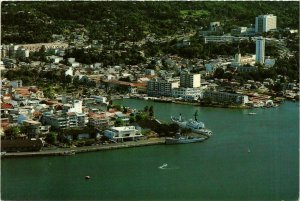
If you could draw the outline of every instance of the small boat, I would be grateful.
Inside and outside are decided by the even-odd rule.
[[[89,176],[85,176],[85,180],[86,178],[87,180],[92,178]]]
[[[165,140],[165,144],[185,144],[197,142],[201,142],[205,140],[205,138],[201,137],[182,136],[179,131],[175,136],[176,137],[167,137]]]
[[[249,147],[248,149],[248,153],[252,152],[251,151]]]
[[[251,113],[248,113],[248,115],[255,115],[257,114],[253,112],[249,112]]]
[[[163,169],[167,167],[169,165],[165,163],[163,165],[158,168]]]

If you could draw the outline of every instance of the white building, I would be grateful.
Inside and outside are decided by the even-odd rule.
[[[176,88],[172,90],[172,96],[176,98],[181,98],[187,100],[196,100],[200,98],[202,98],[202,92],[201,88],[185,88],[179,87],[181,88]]]
[[[75,100],[74,99],[73,104],[69,104],[69,103],[63,105],[63,111],[65,112],[69,112],[82,113],[82,101],[80,100]]]
[[[107,104],[108,103],[107,98],[102,96],[97,96],[93,95],[89,97],[94,99],[96,103],[102,103]]]
[[[75,62],[75,58],[68,58],[68,62],[70,63],[74,63]]]
[[[218,29],[220,26],[221,25],[220,22],[211,22],[210,25],[210,31],[218,31]]]
[[[74,73],[73,71],[73,67],[69,67],[69,69],[65,72],[65,76],[69,75],[73,77]]]
[[[74,105],[74,112],[78,113],[82,113],[82,101],[80,100],[74,100],[73,107]]]
[[[80,65],[80,63],[78,62],[75,62],[71,63],[71,66],[74,67],[79,67]]]
[[[82,113],[69,112],[64,114],[62,113],[60,113],[54,114],[50,112],[46,112],[43,114],[42,123],[43,123],[47,125],[51,125],[53,128],[60,129],[74,127],[83,127],[88,123],[88,119],[86,115]]]
[[[257,37],[256,44],[256,62],[259,63],[264,64],[265,60],[264,62],[265,58],[265,39],[263,37],[259,37],[258,39]]]
[[[134,127],[136,126],[125,126],[121,127],[112,127],[107,130],[104,131],[104,136],[105,136],[112,140],[119,141],[123,142],[125,138],[125,140],[133,140],[141,138],[143,135]]]
[[[267,14],[269,15],[261,15],[257,17],[256,16],[255,23],[255,31],[256,33],[260,33],[267,32],[273,29],[276,29],[277,27],[277,17],[272,14]]]
[[[254,65],[256,60],[256,55],[252,55],[240,56],[242,55],[238,53],[238,54],[235,55],[235,59],[234,62],[231,63],[231,66],[234,67],[238,67],[240,66],[249,64],[250,65]]]
[[[182,72],[180,76],[180,87],[189,88],[196,88],[201,86],[201,75],[199,74],[194,74],[187,72]]]

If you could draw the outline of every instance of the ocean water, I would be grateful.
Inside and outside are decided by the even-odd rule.
[[[277,108],[263,109],[251,109],[243,110],[237,109],[209,108],[131,99],[124,99],[113,102],[139,109],[153,105],[156,118],[166,122],[170,122],[170,116],[182,114],[185,118],[193,118],[193,114],[198,110],[198,119],[204,122],[206,126],[213,131],[213,136],[204,142],[184,145],[161,145],[104,151],[79,154],[72,156],[43,157],[6,159],[1,161],[1,200],[298,200],[299,186],[299,103],[287,102]],[[92,176],[90,180],[84,180],[86,175]],[[250,112],[255,112],[257,115],[246,115]]]

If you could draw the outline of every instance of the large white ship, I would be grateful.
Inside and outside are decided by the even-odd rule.
[[[178,124],[180,128],[191,129],[192,132],[205,135],[207,136],[211,136],[212,135],[212,131],[208,129],[205,128],[205,124],[202,122],[197,121],[197,112],[194,114],[195,118],[196,119],[190,119],[186,121],[182,118],[181,113],[179,117],[177,117],[171,116],[172,121],[177,124]]]

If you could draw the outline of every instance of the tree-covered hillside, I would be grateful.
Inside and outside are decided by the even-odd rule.
[[[98,1],[90,2],[72,2],[68,1],[60,2],[2,2],[1,19],[2,43],[26,43],[51,42],[51,34],[67,34],[80,26],[85,28],[90,39],[97,39],[106,40],[107,37],[121,41],[124,40],[139,40],[149,33],[154,33],[159,36],[168,35],[172,35],[181,31],[187,32],[193,30],[197,30],[201,27],[206,27],[211,21],[219,21],[224,24],[226,30],[230,30],[234,25],[241,26],[248,26],[255,23],[255,16],[262,14],[272,13],[277,16],[278,27],[283,28],[287,27],[298,28],[299,22],[299,2],[227,2],[191,2],[187,1],[183,2],[145,2],[141,1],[133,2],[102,2]]]

